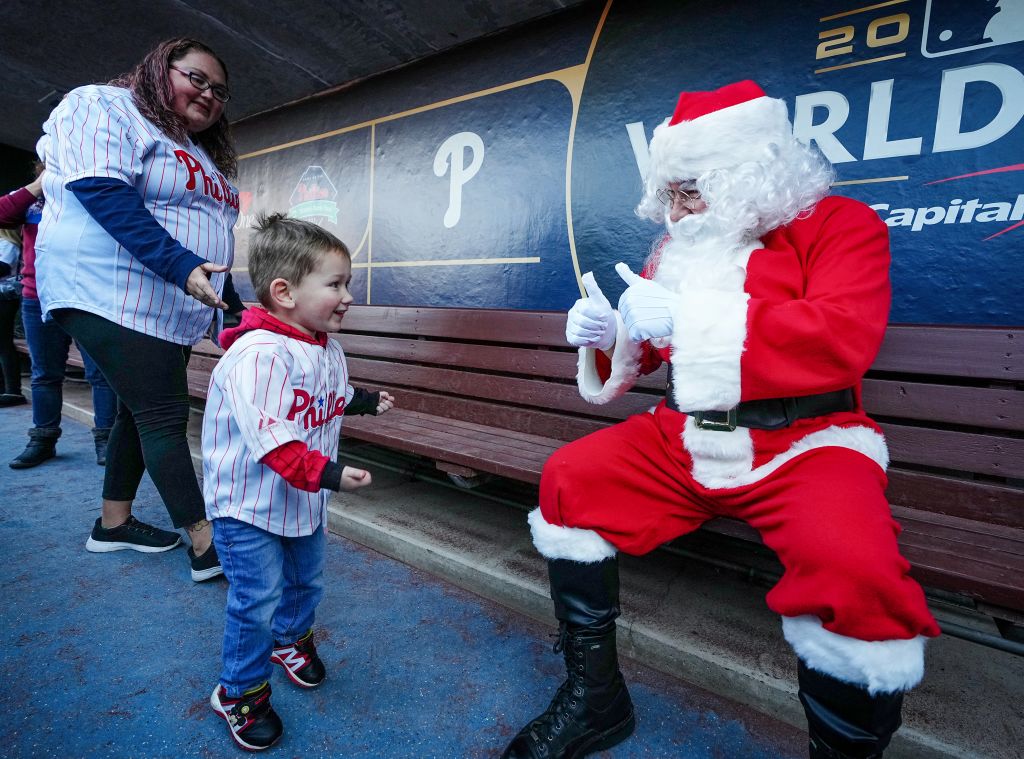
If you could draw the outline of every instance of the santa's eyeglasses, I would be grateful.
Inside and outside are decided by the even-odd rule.
[[[695,187],[691,187],[685,190],[681,189],[664,188],[657,191],[656,196],[660,203],[667,207],[671,207],[678,201],[685,203],[699,199],[701,195],[700,190]]]

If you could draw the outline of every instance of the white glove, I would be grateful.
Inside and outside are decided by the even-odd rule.
[[[628,286],[619,299],[618,309],[631,339],[638,342],[671,335],[673,331],[672,307],[678,300],[678,296],[659,284],[633,273],[625,263],[619,262],[614,268]]]
[[[617,327],[614,312],[609,302],[598,286],[591,271],[582,276],[582,281],[588,297],[578,299],[567,315],[566,332],[567,343],[576,347],[608,350],[615,344]]]

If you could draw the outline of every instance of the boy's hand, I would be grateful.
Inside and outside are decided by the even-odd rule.
[[[376,408],[376,415],[380,415],[393,408],[395,404],[394,399],[387,391],[379,391],[379,402]]]
[[[352,491],[371,484],[372,479],[371,475],[368,471],[348,466],[344,466],[341,477],[340,488],[343,491]]]

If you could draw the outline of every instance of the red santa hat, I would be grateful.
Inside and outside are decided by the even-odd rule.
[[[781,145],[793,139],[785,101],[769,98],[754,81],[745,80],[708,92],[684,92],[680,94],[674,114],[655,129],[650,145],[650,159],[647,182],[649,189],[664,188],[669,182],[696,178],[710,170],[727,168],[748,162],[761,162],[771,158],[771,145]]]

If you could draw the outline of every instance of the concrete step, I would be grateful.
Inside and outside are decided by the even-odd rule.
[[[765,587],[701,559],[660,549],[645,557],[621,556],[622,606],[620,637],[622,652],[642,663],[795,726],[806,727],[796,696],[795,659],[783,638],[779,620],[764,604]],[[378,461],[366,467],[373,472],[374,486],[356,493],[340,494],[331,501],[330,530],[554,627],[544,562],[532,546],[525,516],[531,506],[528,489],[484,487],[481,493],[444,485],[444,474],[422,466],[415,472],[400,458],[371,447],[361,447],[362,454]],[[928,644],[925,681],[905,699],[904,724],[886,754],[889,759],[1019,759],[1024,756],[1024,658],[947,635]],[[940,620],[995,633],[988,619],[939,603],[932,606]],[[72,390],[66,401],[70,415],[88,420],[88,401]],[[198,462],[199,414],[194,417],[191,432],[194,456]]]

